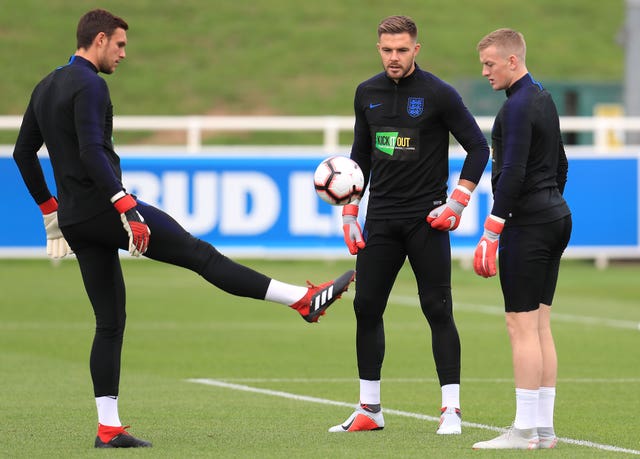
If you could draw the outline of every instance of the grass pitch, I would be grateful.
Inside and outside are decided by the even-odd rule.
[[[462,436],[442,437],[434,435],[441,398],[430,349],[430,333],[416,303],[416,290],[411,271],[406,266],[398,278],[385,317],[387,344],[382,390],[386,422],[384,431],[341,435],[328,433],[327,428],[346,419],[358,398],[354,343],[355,325],[351,304],[353,290],[345,294],[316,325],[306,324],[297,314],[280,305],[228,296],[189,271],[149,261],[123,259],[128,292],[128,325],[125,338],[119,412],[123,423],[132,424],[130,432],[155,443],[150,450],[119,451],[119,455],[162,458],[188,457],[287,458],[512,457],[519,452],[471,451],[472,443],[493,437],[513,420],[515,406],[510,352],[497,279],[485,280],[456,265],[452,276],[456,318],[463,345],[462,402],[464,426]],[[0,407],[0,457],[50,457],[83,458],[104,455],[92,447],[97,422],[87,361],[93,333],[93,317],[73,258],[55,266],[47,260],[0,260],[0,337]],[[638,265],[626,264],[598,270],[588,262],[566,261],[563,265],[554,307],[554,328],[560,363],[555,429],[562,440],[556,450],[530,453],[560,458],[636,457],[640,452],[636,414],[640,409],[640,370]],[[307,279],[319,283],[353,267],[353,261],[269,261],[245,260],[241,262],[284,281],[301,284]]]
[[[0,61],[5,63],[0,74],[0,114],[23,115],[34,85],[46,74],[66,61],[75,50],[75,30],[79,17],[94,6],[104,7],[126,19],[129,25],[127,57],[113,76],[107,76],[116,115],[352,115],[355,86],[382,69],[375,47],[377,23],[388,14],[407,14],[416,20],[423,47],[418,58],[419,65],[458,87],[460,80],[475,80],[490,88],[483,78],[475,46],[483,35],[500,27],[512,27],[525,33],[529,47],[526,59],[535,78],[542,82],[622,81],[624,74],[624,49],[618,41],[625,22],[625,0],[573,0],[569,1],[543,0],[514,4],[512,0],[442,2],[438,0],[355,1],[329,0],[318,2],[279,0],[256,2],[189,0],[110,0],[101,4],[87,1],[51,0],[0,1]],[[320,144],[321,136],[315,133],[219,133],[205,140],[217,144]],[[116,131],[115,145],[141,142],[185,142],[180,133],[166,136]],[[0,145],[15,142],[17,132],[0,130]],[[349,145],[351,138],[346,136],[342,142]],[[497,101],[505,96],[496,93]],[[44,30],[48,39],[40,38]]]

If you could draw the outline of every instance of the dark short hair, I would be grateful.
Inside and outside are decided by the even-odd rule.
[[[83,48],[88,49],[99,32],[104,32],[107,37],[111,37],[115,30],[119,28],[124,30],[128,30],[128,24],[121,18],[103,9],[94,9],[84,14],[80,19],[78,23],[76,35],[77,41],[77,49]]]
[[[416,38],[418,33],[416,24],[410,17],[397,15],[398,16],[389,16],[381,21],[378,27],[378,37],[385,33],[390,34],[408,33],[414,39]]]

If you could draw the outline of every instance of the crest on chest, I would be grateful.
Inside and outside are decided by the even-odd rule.
[[[424,108],[424,98],[414,97],[409,97],[407,104],[407,112],[411,117],[415,118],[423,114]]]

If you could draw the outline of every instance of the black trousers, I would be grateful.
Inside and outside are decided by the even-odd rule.
[[[451,258],[449,233],[435,230],[422,218],[399,220],[366,220],[363,234],[367,245],[358,253],[356,265],[356,288],[354,308],[357,321],[356,344],[359,378],[367,380],[379,380],[385,352],[385,338],[383,316],[389,296],[398,273],[407,258],[414,273],[417,284],[420,307],[430,326],[432,352],[441,385],[460,383],[460,342],[452,311],[451,284]]]
[[[121,268],[118,249],[128,249],[128,236],[122,225],[119,214],[114,209],[83,222],[61,228],[66,240],[74,251],[78,261],[84,285],[95,314],[96,328],[90,356],[90,368],[95,396],[118,395],[121,361],[121,354],[126,318],[126,301],[125,284]],[[186,268],[197,273],[210,283],[232,295],[264,299],[271,279],[264,275],[231,260],[216,250],[212,245],[191,235],[169,215],[154,207],[138,201],[137,209],[151,230],[149,247],[144,256],[159,261]]]

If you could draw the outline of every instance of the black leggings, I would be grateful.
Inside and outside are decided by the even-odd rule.
[[[357,321],[356,343],[359,377],[366,380],[379,380],[385,351],[385,340],[383,316],[391,290],[399,271],[408,257],[417,282],[420,305],[431,329],[431,346],[440,384],[458,384],[460,380],[460,342],[452,311],[451,284],[451,259],[449,233],[432,229],[423,218],[405,220],[366,220],[364,232],[366,247],[358,253],[356,265],[356,289],[354,308]]]
[[[125,285],[119,259],[118,249],[128,249],[128,236],[122,225],[119,215],[115,210],[110,210],[87,221],[61,228],[66,239],[77,257],[85,288],[93,308],[96,320],[96,329],[90,359],[90,368],[95,396],[118,395],[122,344],[126,319],[126,300]],[[150,242],[145,257],[189,269],[197,273],[210,283],[230,294],[264,300],[271,278],[231,260],[219,252],[210,244],[191,235],[170,216],[157,208],[138,201],[138,210],[151,230]]]

